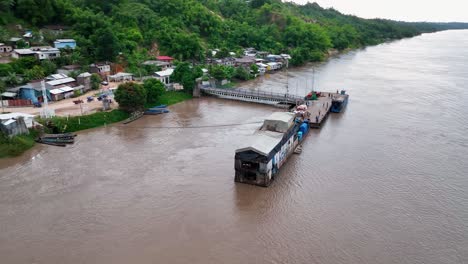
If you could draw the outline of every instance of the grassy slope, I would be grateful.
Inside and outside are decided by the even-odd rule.
[[[35,142],[34,139],[37,135],[35,131],[30,131],[32,132],[28,135],[14,136],[16,137],[9,138],[0,133],[0,158],[11,157],[17,156],[34,146]]]

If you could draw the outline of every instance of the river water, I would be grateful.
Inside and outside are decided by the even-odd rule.
[[[314,130],[305,141],[302,154],[293,156],[283,168],[277,179],[268,189],[234,183],[234,151],[245,142],[261,120],[275,109],[266,106],[208,98],[196,99],[172,106],[170,114],[145,117],[129,125],[115,125],[79,133],[75,145],[65,148],[38,146],[19,158],[0,161],[0,263],[329,263],[426,263],[468,263],[468,64],[468,31],[446,31],[388,43],[340,55],[323,64],[290,70],[288,79],[283,71],[242,85],[246,88],[285,92],[287,80],[290,93],[303,94],[312,88],[312,75],[315,80],[315,89],[329,91],[346,88],[351,96],[345,113],[331,115],[321,130]]]

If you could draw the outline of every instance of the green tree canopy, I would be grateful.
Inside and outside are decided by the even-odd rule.
[[[146,91],[147,95],[147,103],[156,103],[160,97],[162,95],[165,93],[166,89],[163,83],[156,79],[151,78],[144,81],[143,86]]]
[[[117,89],[115,93],[115,99],[119,104],[119,108],[125,111],[131,112],[144,109],[144,106],[146,102],[147,96],[146,91],[142,85],[131,82],[127,82],[129,83],[120,84]]]

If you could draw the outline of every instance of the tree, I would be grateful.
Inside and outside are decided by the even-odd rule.
[[[45,77],[45,73],[42,67],[38,65],[35,65],[32,69],[26,70],[24,73],[25,79],[28,81],[34,80],[41,79]]]
[[[95,43],[96,45],[96,59],[101,60],[105,60],[114,61],[115,57],[119,54],[120,48],[120,42],[112,30],[111,26],[103,28],[97,30],[95,35],[96,39]]]
[[[234,77],[235,77],[241,80],[248,80],[249,78],[249,74],[245,68],[241,66],[239,66],[238,68],[237,66],[235,73]]]
[[[100,84],[102,81],[101,77],[98,74],[94,73],[91,76],[90,80],[91,82],[91,89],[95,90],[99,89],[100,85]]]
[[[0,64],[0,76],[8,76],[9,73],[13,72],[13,69],[11,65],[9,64]]]
[[[22,40],[17,41],[16,46],[16,48],[20,49],[27,48],[29,46],[28,43],[21,39]]]
[[[259,69],[257,65],[256,64],[252,64],[250,67],[250,73],[254,75],[258,74],[259,73]]]
[[[165,93],[166,89],[163,83],[156,79],[151,78],[144,81],[143,86],[146,91],[147,95],[147,103],[156,103],[161,95]]]
[[[216,53],[215,57],[218,58],[225,58],[230,56],[229,51],[227,48],[224,47],[222,48]]]
[[[12,86],[20,84],[20,81],[19,81],[15,72],[10,72],[6,78],[5,79],[5,83],[10,86]]]
[[[19,74],[22,74],[27,70],[32,68],[39,63],[37,59],[34,57],[26,57],[18,59],[10,63],[13,69],[13,71]]]
[[[129,83],[120,84],[117,89],[115,93],[115,100],[119,103],[119,107],[123,110],[130,112],[141,110],[143,109],[146,102],[147,96],[146,91],[142,85],[131,82],[127,82]]]
[[[57,66],[52,61],[48,60],[45,60],[41,62],[41,67],[43,68],[45,75],[50,75],[55,73],[57,69]]]
[[[185,91],[190,92],[192,91],[195,84],[195,79],[201,76],[202,72],[201,73],[201,68],[198,72],[198,68],[192,68],[189,63],[185,62],[183,62],[178,64],[171,77],[173,81],[180,82],[183,86]]]

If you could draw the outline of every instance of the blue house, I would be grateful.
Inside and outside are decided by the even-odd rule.
[[[34,103],[41,102],[43,101],[43,96],[42,89],[39,81],[35,83],[29,83],[25,85],[9,89],[7,90],[10,92],[16,93],[16,98],[21,99],[30,100]],[[48,98],[49,102],[52,99],[49,90],[46,89],[46,94]]]
[[[75,49],[76,47],[76,41],[73,39],[56,39],[58,40],[54,41],[54,47],[60,49],[67,48],[71,49]]]

